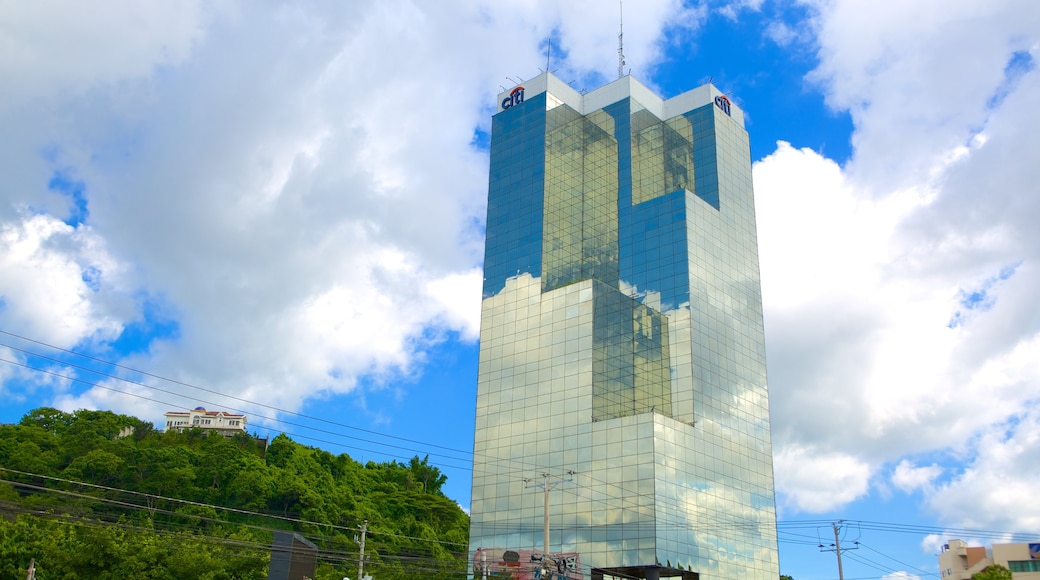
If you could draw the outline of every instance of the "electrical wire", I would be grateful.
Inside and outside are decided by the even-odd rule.
[[[66,376],[56,372],[0,358],[0,362],[6,362],[41,372],[57,376],[66,380],[77,382],[91,386],[108,390],[167,405],[177,406],[171,403],[154,399],[138,394],[124,391],[98,383],[94,383],[75,377]],[[198,387],[170,379],[166,379],[162,377],[106,361],[57,347],[18,335],[0,330],[0,333],[11,335],[32,342],[50,347],[60,351],[79,356],[95,361],[102,362],[111,366],[123,368],[130,371],[146,375],[209,392],[219,394],[215,391]],[[608,494],[602,491],[599,491],[602,501],[618,502],[618,501],[631,503],[638,509],[639,503],[626,499],[632,495],[631,490],[627,490],[620,484],[611,484],[589,476],[595,483],[599,483],[613,489],[620,491],[620,494]],[[79,368],[117,380],[155,390],[176,396],[183,397],[183,395],[113,375],[111,375],[83,367],[76,367],[73,368]],[[299,438],[341,447],[354,448],[354,447],[340,443],[303,435],[287,433]],[[273,421],[288,424],[318,431],[324,433],[340,436],[340,434],[326,430],[289,422],[271,417],[262,417]],[[18,349],[9,345],[2,345],[47,360],[60,364],[64,362],[22,349]],[[486,457],[486,464],[493,464],[499,462],[517,463],[516,459],[508,458],[504,458]],[[320,420],[326,423],[348,427],[342,424],[325,420]],[[667,503],[667,500],[662,501],[659,497],[657,501],[658,504]],[[677,511],[681,510],[681,506],[677,504],[673,506]],[[312,418],[298,413],[294,413],[295,415],[307,418]],[[636,498],[649,496],[636,493]],[[466,470],[466,467],[452,466],[448,466]],[[364,440],[373,443],[385,445],[381,443],[369,440]],[[676,522],[676,525],[686,525],[682,522]],[[251,401],[235,398],[239,400],[252,403]],[[618,509],[626,510],[625,505]],[[269,408],[276,409],[276,408],[264,405],[261,405]],[[536,468],[541,469],[541,466],[533,466]],[[358,438],[346,436],[352,439],[358,439]],[[531,464],[527,464],[529,468]]]
[[[69,354],[146,376],[169,382],[300,417],[350,429],[354,429],[383,436],[377,432],[356,428],[345,424],[309,416],[247,400],[171,379],[66,349],[0,329],[0,334],[4,334]],[[71,364],[30,351],[9,345],[0,343],[0,345],[59,364],[64,364],[116,380],[180,397],[187,397],[185,395],[81,366]],[[0,358],[0,362],[5,362],[79,383],[171,406],[177,405],[121,390],[111,387],[5,359]],[[513,472],[518,478],[532,470],[544,470],[545,467],[514,459],[489,456],[482,456],[484,466],[500,463],[517,464],[523,471]],[[403,449],[408,449],[371,440],[343,435],[335,432],[290,422],[274,417],[260,416],[268,420],[313,430],[323,433]],[[593,482],[601,484],[621,492],[620,494],[609,494],[601,492],[603,501],[619,501],[618,496],[625,497],[632,494],[617,484],[611,484],[587,475]],[[380,453],[379,451],[357,447],[304,435],[286,432],[294,437],[345,448]],[[433,446],[466,454],[473,464],[474,453],[435,445]],[[441,463],[446,467],[469,471],[474,468]],[[414,440],[385,435],[389,437],[415,443],[423,444]],[[510,477],[510,473],[503,474],[496,471],[498,477]],[[430,454],[453,459],[463,459],[439,454]],[[197,402],[203,402],[209,404],[221,404],[193,399]],[[240,409],[231,409],[240,412],[246,412]],[[674,505],[677,510],[682,506]],[[657,503],[662,503],[659,497]]]
[[[226,394],[220,392],[133,368],[50,344],[0,329],[0,334],[6,335],[72,355],[80,357],[134,373],[197,390],[222,396],[226,398],[269,409],[278,412],[348,429],[415,444],[425,447],[432,447],[465,454],[471,454],[471,451],[454,448],[387,434],[300,413]],[[20,350],[5,344],[0,344],[16,350]],[[121,380],[126,380],[120,377],[112,377]]]
[[[28,477],[35,477],[68,484],[101,490],[122,493],[154,500],[158,500],[224,511],[231,513],[267,518],[303,525],[310,525],[345,531],[356,531],[358,528],[308,520],[211,504],[107,486],[52,476],[16,470],[0,466],[0,470]],[[110,503],[125,507],[149,510],[153,509],[137,504],[60,490],[0,478],[0,481],[19,486],[42,490]],[[468,544],[414,537],[375,530],[370,530],[370,533],[384,536],[445,545],[468,546]],[[222,523],[226,521],[193,514],[183,514],[166,510],[167,513]]]
[[[521,470],[513,473],[518,475],[545,468],[523,460],[481,455],[459,449],[381,433],[252,401],[150,373],[56,346],[0,329],[0,333],[74,356],[130,372],[285,414],[341,428],[418,445],[425,449],[431,447],[461,454],[469,458],[436,453],[426,454],[453,460],[473,461],[479,456],[484,467],[500,463],[514,465]],[[685,521],[655,519],[656,528],[686,529],[694,531],[706,529],[737,529],[775,528],[778,533],[778,540],[785,543],[810,545],[808,540],[783,540],[781,530],[795,529],[822,525],[822,520],[776,522],[771,525],[754,520],[704,522],[695,528]],[[590,490],[597,496],[585,499],[614,503],[613,508],[637,513],[642,506],[638,501],[652,496],[624,488],[622,484],[612,484],[585,474],[594,483],[598,483],[604,490]],[[965,530],[865,521],[859,523],[863,529],[893,533],[920,534],[924,533],[961,534],[976,537],[1007,538],[1007,532],[989,532],[981,530]],[[184,398],[189,396],[58,359],[8,344],[0,343],[13,351],[118,381]],[[353,436],[273,417],[260,415],[265,420],[393,449],[423,452],[414,448]],[[0,358],[0,361],[64,379],[175,407],[178,405],[84,380],[27,364]],[[541,526],[517,522],[512,519],[490,524],[479,524],[483,529],[534,532],[541,531]],[[287,432],[288,435],[329,445],[373,453],[392,454],[385,452]],[[682,513],[683,505],[656,497],[656,504],[668,506],[676,513]],[[475,467],[445,465],[450,468],[472,471]],[[605,489],[620,490],[621,494],[608,494]],[[572,530],[567,527],[555,527],[559,531]],[[725,535],[732,540],[738,537],[731,534]],[[579,495],[573,489],[564,492]],[[200,401],[209,404],[220,404],[207,401]]]
[[[909,569],[911,569],[923,575],[934,576],[939,576],[939,574],[935,572],[923,570],[912,565],[908,564],[881,552],[865,544],[859,540],[858,545],[893,561]]]

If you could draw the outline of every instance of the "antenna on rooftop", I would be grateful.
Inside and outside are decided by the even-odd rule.
[[[618,47],[618,79],[623,78],[623,71],[625,63],[623,51],[623,1],[619,0],[619,24]]]
[[[551,33],[547,40],[547,56],[546,69],[545,69],[547,73],[551,72],[550,68],[551,50]]]

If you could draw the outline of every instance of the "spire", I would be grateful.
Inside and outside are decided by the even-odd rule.
[[[623,4],[622,0],[619,0],[619,23],[618,46],[618,79],[622,78],[624,74],[625,59],[623,52]]]

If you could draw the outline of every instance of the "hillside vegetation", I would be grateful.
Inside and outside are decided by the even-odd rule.
[[[281,434],[267,445],[243,433],[230,439],[198,429],[167,434],[136,418],[104,411],[63,412],[44,407],[28,413],[19,424],[0,427],[0,578],[23,578],[30,559],[35,558],[38,580],[73,578],[242,579],[266,578],[274,530],[294,530],[319,547],[318,580],[339,580],[357,575],[358,544],[354,541],[363,520],[368,520],[366,573],[378,580],[465,577],[469,522],[466,514],[440,491],[447,478],[425,458],[414,457],[407,463],[358,463],[346,454],[337,455],[300,444]]]

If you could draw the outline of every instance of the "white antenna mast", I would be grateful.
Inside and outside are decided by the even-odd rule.
[[[619,24],[618,47],[618,79],[623,78],[623,71],[625,63],[623,51],[623,4],[622,0],[619,0]]]

